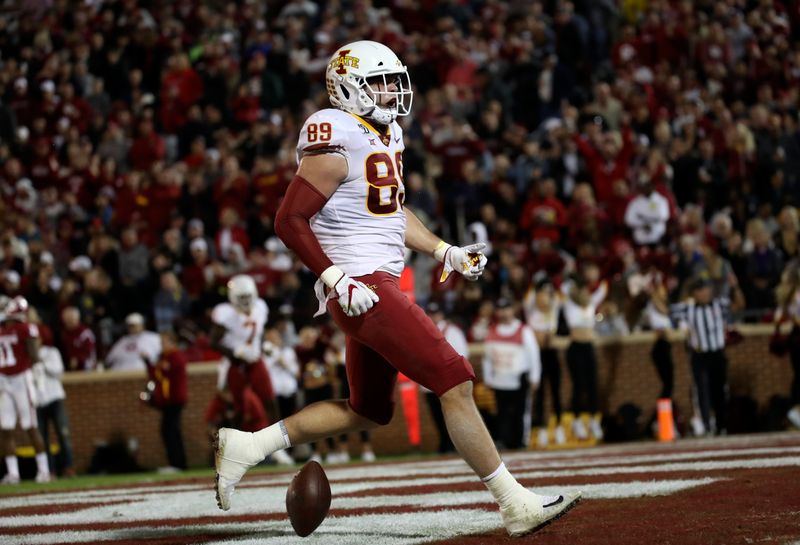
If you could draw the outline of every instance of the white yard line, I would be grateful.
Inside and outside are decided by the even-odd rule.
[[[46,545],[56,542],[85,543],[102,540],[146,538],[236,532],[245,534],[244,540],[223,540],[215,543],[252,543],[281,545],[327,543],[335,541],[337,545],[354,545],[367,542],[402,545],[427,542],[459,535],[480,533],[497,529],[500,525],[499,515],[493,511],[478,509],[454,509],[445,511],[360,515],[330,517],[310,538],[299,538],[293,534],[287,520],[265,521],[254,523],[220,523],[171,527],[129,528],[101,531],[68,531],[19,536],[2,536],[3,545]],[[375,496],[339,499],[334,503],[336,508],[404,507],[426,508],[465,505],[492,501],[486,491],[470,492],[437,493],[405,496]],[[691,488],[712,483],[717,479],[696,479],[590,484],[570,488],[581,489],[587,499],[609,499],[667,495]],[[41,517],[18,517],[3,520],[4,526],[18,526],[22,524],[59,525],[133,520],[110,508],[93,508],[77,517],[66,514]],[[184,494],[166,494],[150,505],[137,504],[134,508],[137,515],[144,514],[146,520],[171,519],[176,511],[184,511]],[[236,514],[264,512],[265,498],[248,498],[259,501],[261,509],[256,511],[250,509],[240,510]],[[549,495],[558,493],[558,487],[543,487],[539,492]],[[381,536],[375,541],[370,540],[374,536]],[[204,515],[196,512],[192,516]]]

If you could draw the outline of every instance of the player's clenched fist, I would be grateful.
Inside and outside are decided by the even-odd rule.
[[[457,271],[470,281],[475,281],[480,277],[488,260],[482,252],[486,248],[486,243],[478,243],[462,247],[452,246],[441,241],[434,252],[434,257],[445,265],[439,282],[444,282],[453,270]]]
[[[362,282],[352,279],[337,267],[331,266],[323,272],[320,278],[335,293],[341,307],[348,316],[353,317],[361,315],[365,313],[379,301],[378,295],[364,284]]]

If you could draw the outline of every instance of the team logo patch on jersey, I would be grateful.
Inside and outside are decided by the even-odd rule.
[[[347,73],[346,67],[358,68],[359,64],[359,58],[351,56],[349,56],[350,50],[339,50],[338,56],[330,62],[330,68],[336,67],[335,73],[342,75]]]

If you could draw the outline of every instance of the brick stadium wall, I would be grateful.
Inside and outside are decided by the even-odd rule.
[[[167,465],[159,433],[160,413],[141,404],[137,399],[145,381],[143,374],[123,373],[72,374],[66,378],[67,404],[72,430],[77,471],[85,471],[88,467],[96,444],[116,438],[135,438],[139,445],[138,463],[150,468]],[[660,383],[649,356],[653,335],[643,333],[629,336],[615,343],[606,343],[598,347],[600,366],[600,393],[604,411],[611,415],[624,403],[633,402],[649,415],[660,389]],[[772,328],[764,326],[742,327],[745,338],[744,342],[728,350],[730,362],[731,396],[745,395],[755,399],[762,412],[774,394],[787,395],[792,372],[787,360],[775,358],[767,351],[767,341]],[[203,466],[208,464],[209,447],[203,417],[205,407],[214,392],[216,377],[215,366],[211,364],[190,365],[189,402],[183,416],[184,437],[190,466]],[[373,432],[373,444],[378,454],[394,454],[411,452],[402,412],[402,404],[398,401],[395,417],[389,425]],[[679,411],[685,415],[690,414],[690,373],[682,341],[677,337],[673,342],[673,353],[675,360],[675,399]],[[431,421],[426,403],[420,398],[422,437],[421,452],[434,451],[439,437]],[[564,365],[562,352],[563,381],[562,398],[568,407],[571,385]],[[480,347],[476,345],[472,360],[479,362]]]

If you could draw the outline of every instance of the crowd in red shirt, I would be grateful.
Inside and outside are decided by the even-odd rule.
[[[82,324],[95,336],[100,359],[130,311],[161,318],[159,327],[197,332],[207,326],[207,311],[224,297],[225,280],[239,271],[256,272],[260,292],[273,306],[292,302],[298,320],[308,320],[315,309],[311,277],[273,237],[272,219],[296,167],[294,149],[299,128],[310,113],[327,105],[322,75],[327,59],[340,44],[359,39],[378,39],[393,48],[408,66],[416,92],[413,115],[401,120],[406,136],[404,171],[409,188],[406,202],[448,240],[465,243],[483,237],[493,248],[485,280],[477,287],[454,282],[457,296],[451,301],[468,321],[483,300],[502,295],[520,297],[539,270],[558,280],[586,262],[600,263],[604,276],[623,287],[628,277],[657,269],[676,294],[685,280],[722,256],[740,281],[750,309],[769,308],[783,265],[798,256],[797,196],[800,192],[800,2],[793,0],[622,3],[554,0],[453,2],[391,2],[387,9],[366,2],[345,13],[310,2],[290,2],[275,11],[256,1],[213,6],[188,1],[148,3],[109,0],[85,3],[56,2],[47,10],[10,12],[0,34],[0,225],[2,293],[26,295],[75,362],[90,360],[76,343],[84,333],[63,327],[62,309],[78,307]],[[670,210],[664,238],[644,248],[634,245],[625,211],[647,185],[665,198]]]

